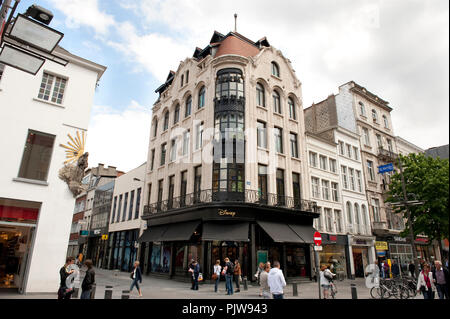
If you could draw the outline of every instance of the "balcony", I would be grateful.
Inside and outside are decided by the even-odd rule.
[[[373,221],[372,224],[372,228],[374,233],[387,233],[388,230],[386,226],[386,222],[384,221]]]
[[[246,190],[243,192],[230,192],[226,190],[217,191],[209,190],[202,190],[202,191],[158,202],[144,206],[143,216],[147,216],[158,213],[162,213],[177,209],[202,205],[206,203],[221,203],[225,202],[240,203],[248,203],[258,205],[273,207],[278,207],[297,211],[316,212],[316,202],[285,196],[280,196],[276,194],[265,194],[255,190]]]
[[[404,221],[403,218],[402,213],[393,213],[391,209],[388,210],[387,208],[386,213],[387,225],[388,229],[398,231],[403,231],[405,227]]]
[[[393,162],[398,156],[399,155],[389,150],[384,149],[383,147],[379,147],[378,150],[378,155],[377,155],[380,160],[387,163],[389,162]]]

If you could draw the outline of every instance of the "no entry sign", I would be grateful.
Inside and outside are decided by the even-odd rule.
[[[320,233],[316,231],[313,236],[313,239],[316,246],[321,246],[322,242],[322,238]]]

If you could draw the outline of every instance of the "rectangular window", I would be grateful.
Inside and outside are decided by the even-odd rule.
[[[47,180],[50,163],[51,159],[55,137],[54,135],[44,133],[32,130],[28,130],[26,141],[23,154],[18,177],[23,178],[43,181]]]
[[[332,209],[328,208],[324,208],[324,212],[326,219],[326,230],[329,232],[333,232],[333,224]]]
[[[323,170],[327,170],[327,157],[320,155],[319,158],[320,168]]]
[[[293,185],[294,207],[301,207],[301,197],[300,178],[300,174],[296,173],[292,173]]]
[[[311,152],[309,152],[309,154],[310,166],[315,167],[317,167],[317,153]]]
[[[258,121],[257,124],[257,143],[258,147],[267,148],[266,131],[266,123]]]
[[[339,210],[334,210],[335,217],[336,231],[338,233],[342,233],[343,231],[342,226],[342,222],[341,211]]]
[[[171,176],[169,176],[169,186],[168,203],[168,207],[170,210],[173,206],[174,190],[174,182],[175,176],[173,175]]]
[[[363,132],[364,140],[364,144],[368,146],[370,146],[370,143],[369,132],[367,128],[362,128]]]
[[[350,188],[351,190],[355,190],[355,182],[354,169],[352,168],[347,169],[349,170],[350,184]]]
[[[150,182],[148,185],[148,195],[147,204],[150,205],[151,201],[151,195],[152,185]]]
[[[172,139],[171,142],[170,160],[172,162],[174,162],[176,160],[177,146],[176,139]]]
[[[135,191],[133,191],[135,190],[131,191],[130,198],[130,204],[128,220],[131,220],[133,216],[133,209],[134,199]]]
[[[392,153],[393,151],[392,140],[388,139],[386,139],[388,145],[388,149],[390,153],[391,152]]]
[[[352,146],[348,144],[346,144],[347,152],[347,156],[350,158],[352,158]]]
[[[120,220],[121,211],[122,207],[122,200],[123,196],[122,194],[120,195],[119,196],[118,212],[116,222],[119,222]]]
[[[339,202],[339,196],[338,183],[331,182],[333,183],[331,183],[332,191],[332,200],[335,202]]]
[[[317,223],[316,224],[317,230],[321,231],[323,229],[322,214],[323,216],[322,211],[322,207],[317,207],[317,212],[319,213],[319,217],[313,220]]]
[[[259,198],[261,203],[267,203],[268,184],[267,179],[267,166],[259,164],[258,167],[258,192]]]
[[[284,170],[282,169],[277,169],[276,174],[276,180],[277,200],[277,204],[280,205],[285,205],[285,193],[284,174]]]
[[[157,210],[160,210],[161,208],[162,201],[163,195],[163,179],[162,179],[158,181],[158,191],[157,206]]]
[[[378,199],[372,198],[372,205],[374,217],[374,221],[376,222],[380,222],[381,221],[380,214],[380,203]]]
[[[161,155],[160,166],[165,165],[166,151],[166,145],[168,144],[164,143],[161,146]]]
[[[367,161],[367,170],[369,178],[369,180],[374,181],[375,181],[375,176],[374,172],[373,163],[372,161]]]
[[[315,198],[320,199],[319,178],[311,177],[312,191],[312,197]]]
[[[189,81],[189,70],[187,70],[186,73],[186,78],[185,79],[187,84]]]
[[[297,134],[293,133],[290,133],[290,138],[291,152],[291,156],[295,158],[298,158],[298,147],[297,138]]]
[[[353,151],[354,157],[355,160],[359,160],[359,149],[357,147],[353,147]]]
[[[340,141],[338,141],[339,147],[339,154],[341,155],[345,155],[344,142]]]
[[[123,212],[122,221],[125,221],[126,217],[126,214],[128,202],[128,193],[129,192],[125,193],[124,199],[124,203]]]
[[[196,129],[196,150],[200,149],[202,147],[203,129],[203,122],[197,124]]]
[[[343,187],[344,189],[348,189],[347,171],[347,167],[345,166],[341,166],[341,170],[342,176]]]
[[[382,139],[381,135],[377,134],[376,133],[377,143],[378,147],[381,148],[383,147]]]
[[[325,200],[330,200],[330,185],[329,181],[323,180],[322,181],[322,198]]]
[[[330,157],[329,161],[330,171],[334,173],[338,172],[337,171],[336,161],[335,159],[331,159]]]
[[[67,79],[60,77],[52,75],[44,71],[38,95],[38,98],[44,100],[49,101],[51,96],[51,101],[58,104],[62,104],[62,100],[64,95],[64,93],[66,86]]]
[[[194,168],[194,201],[198,202],[200,200],[201,184],[201,166],[198,166]]]
[[[182,152],[183,156],[187,155],[189,151],[190,137],[190,132],[188,129],[187,131],[183,133],[183,148]]]
[[[185,199],[187,191],[187,171],[184,171],[182,172],[181,173],[180,193],[180,206],[183,207],[185,206]]]
[[[114,199],[113,208],[112,212],[111,223],[114,223],[115,216],[117,204],[117,196],[115,196]],[[89,199],[88,202],[89,204]]]
[[[359,192],[362,192],[362,186],[361,171],[357,170],[356,169],[356,174],[358,189]]]
[[[282,133],[282,129],[277,127],[274,127],[274,132],[275,148],[276,152],[281,153],[283,153],[283,144]]]
[[[153,170],[154,166],[155,150],[156,149],[152,149],[151,152],[151,165],[150,170]]]
[[[139,217],[140,204],[141,196],[141,188],[139,188],[137,189],[136,202],[136,206],[134,219],[140,218]],[[151,190],[151,187],[150,188]]]

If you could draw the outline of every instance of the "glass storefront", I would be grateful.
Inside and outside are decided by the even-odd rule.
[[[342,274],[346,275],[347,273],[346,261],[345,252],[345,245],[340,245],[332,244],[330,245],[322,245],[323,249],[319,254],[320,265],[330,266],[331,271],[336,274]]]
[[[287,270],[287,277],[310,277],[309,260],[309,247],[307,246],[302,247],[296,246],[286,245]]]
[[[395,262],[401,266],[401,271],[405,274],[408,270],[408,266],[413,259],[412,248],[410,244],[389,244],[390,258],[397,261]]]
[[[129,231],[125,231],[110,233],[109,246],[110,244],[108,251],[111,257],[109,268],[112,269],[117,269],[128,272],[132,270],[134,263],[137,258],[137,251],[136,244],[139,230],[131,230]]]

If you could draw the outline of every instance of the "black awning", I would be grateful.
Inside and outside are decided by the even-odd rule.
[[[229,223],[209,222],[205,222],[203,225],[202,240],[207,241],[242,241],[249,242],[249,222]]]
[[[167,226],[167,231],[163,235],[161,241],[188,241],[200,223],[199,219],[195,221],[184,222],[165,225]]]
[[[160,225],[156,226],[152,226],[145,230],[141,236],[138,240],[138,242],[146,242],[161,241],[162,237],[162,235],[166,232],[168,225]]]
[[[283,223],[272,222],[264,221],[256,221],[263,229],[275,242],[288,243],[305,243],[302,238],[297,235],[287,224]]]
[[[299,237],[303,239],[304,243],[310,244],[314,243],[313,239],[313,235],[316,230],[312,226],[308,225],[292,224],[288,224],[288,225]]]

